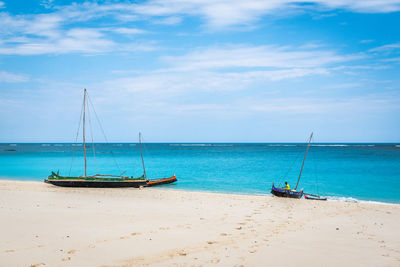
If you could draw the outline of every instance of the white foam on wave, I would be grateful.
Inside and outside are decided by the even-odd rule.
[[[327,199],[331,201],[343,202],[347,202],[356,203],[361,202],[357,199],[352,197],[345,197],[331,196],[327,196]]]
[[[317,144],[312,144],[309,146],[322,147],[347,147],[351,145],[341,144],[323,144],[325,145]]]
[[[9,144],[9,146],[17,146],[17,144]]]
[[[400,145],[395,145],[395,147],[400,147]]]
[[[129,144],[129,146],[136,146],[136,144]]]
[[[49,144],[43,144],[40,146],[52,146]]]
[[[54,146],[61,147],[65,145],[62,144],[54,144]]]
[[[352,197],[345,197],[331,196],[327,196],[327,199],[330,201],[344,202],[355,203],[366,203],[371,204],[388,205],[400,205],[396,203],[383,202],[377,201],[364,200],[360,200]]]
[[[266,146],[271,146],[276,147],[274,146],[279,147],[291,147],[300,146],[298,145],[294,145],[280,144],[271,144]]]
[[[170,144],[170,146],[213,146],[210,144]]]

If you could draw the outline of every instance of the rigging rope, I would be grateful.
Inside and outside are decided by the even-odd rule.
[[[94,146],[93,134],[91,121],[90,110],[89,105],[87,105],[87,110],[89,122],[90,134],[91,134],[92,148],[94,160],[95,165],[96,169],[96,173],[100,173],[98,171],[98,166],[96,160],[95,145]]]
[[[292,162],[287,171],[283,177],[284,180],[286,180],[286,178],[289,173],[292,169],[294,165],[298,160],[299,156],[303,153],[301,153],[302,151],[300,148],[295,158]],[[282,180],[281,183],[282,185]]]
[[[79,123],[78,122],[78,127],[75,139],[75,143],[74,144],[78,143],[77,142],[78,137],[81,123],[83,114],[84,101],[83,101],[81,109]],[[68,177],[69,176],[71,175],[72,166],[74,158],[75,150],[75,146],[73,146],[73,152],[71,161],[70,166]]]
[[[319,186],[319,182],[317,169],[315,160],[314,153],[310,153],[311,155],[311,160],[313,163],[314,170],[314,174],[316,182],[315,184],[316,186],[317,195],[320,195]]]
[[[93,104],[89,95],[87,93],[87,95],[89,102],[91,105],[96,118],[100,128],[105,139],[107,144],[109,144],[107,137],[105,134],[105,132],[98,117]],[[111,149],[111,154],[116,165],[119,171],[120,174],[121,172],[121,170],[118,163],[115,158],[115,156],[112,150]]]

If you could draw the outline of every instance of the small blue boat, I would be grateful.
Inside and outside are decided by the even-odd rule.
[[[274,187],[274,182],[272,186],[271,192],[274,196],[281,197],[295,198],[300,199],[303,195],[303,189],[302,189],[299,191],[297,191],[297,187],[298,187],[301,176],[306,158],[310,145],[313,135],[313,133],[311,133],[308,143],[307,147],[303,160],[300,172],[295,189],[293,190],[289,190],[285,188]]]
[[[283,188],[275,187],[274,184],[272,186],[271,193],[276,196],[280,197],[297,198],[299,199],[300,198],[303,196],[303,190],[298,191],[292,190],[288,190]]]

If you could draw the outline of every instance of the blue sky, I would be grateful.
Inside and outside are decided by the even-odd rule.
[[[311,1],[209,0],[89,1],[74,2],[53,0],[40,1],[0,0],[0,142],[73,142],[81,109],[83,87],[87,89],[109,139],[116,142],[135,142],[140,130],[147,142],[304,142],[313,130],[318,142],[400,142],[400,0],[367,1],[325,0]],[[97,127],[93,127],[95,141],[103,142]]]

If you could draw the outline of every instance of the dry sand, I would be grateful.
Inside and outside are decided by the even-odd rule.
[[[265,196],[222,194],[154,189],[106,189],[62,188],[38,182],[2,181],[0,183],[0,266],[211,266],[271,266],[276,264],[282,266],[400,266],[400,205],[311,201],[276,198]]]

